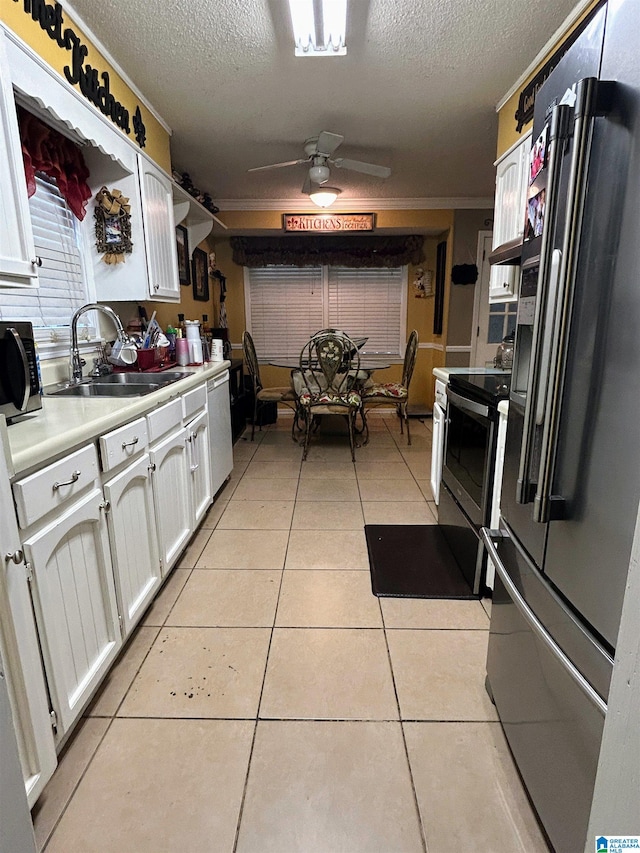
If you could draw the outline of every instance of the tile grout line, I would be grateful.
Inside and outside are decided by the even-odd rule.
[[[407,745],[403,719],[399,699],[396,681],[388,639],[384,613],[378,598],[381,610],[384,638],[392,680],[395,697],[398,710],[398,717],[406,761],[417,818],[420,831],[421,840],[424,853],[428,853],[428,847],[426,839],[426,831],[419,805],[413,773]]]
[[[248,784],[260,715],[260,708],[265,686],[271,648],[275,628],[287,557],[295,509],[295,499],[294,501],[294,512],[292,513],[287,542],[283,558],[279,587],[267,649],[261,687],[256,709],[255,719],[242,794],[238,814],[232,852],[236,853],[245,806]],[[298,492],[300,481],[300,472],[296,489],[296,497]]]

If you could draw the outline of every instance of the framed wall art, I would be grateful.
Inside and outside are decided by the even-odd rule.
[[[189,258],[188,233],[187,228],[179,224],[176,228],[176,236],[178,263],[179,280],[181,285],[189,285],[191,282]]]
[[[208,258],[207,253],[200,249],[196,248],[193,253],[192,264],[193,300],[205,301],[209,301]]]
[[[131,254],[133,245],[131,239],[131,221],[129,199],[116,189],[109,191],[104,185],[95,197],[96,203],[94,213],[96,241],[96,250],[103,255],[103,260],[108,264],[115,264],[124,262],[126,254]]]

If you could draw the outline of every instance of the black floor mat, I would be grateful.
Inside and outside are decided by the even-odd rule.
[[[471,599],[476,598],[461,571],[438,525],[364,525],[369,557],[373,593],[377,596],[420,598]]]

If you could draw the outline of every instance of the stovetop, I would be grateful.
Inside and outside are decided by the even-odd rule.
[[[452,373],[449,377],[449,383],[454,390],[461,394],[496,405],[502,400],[508,399],[510,386],[511,374],[506,372],[504,373]]]

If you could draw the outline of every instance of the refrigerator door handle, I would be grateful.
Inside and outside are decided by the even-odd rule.
[[[495,541],[509,537],[505,532],[482,528],[480,532],[489,556],[493,563],[497,574],[502,582],[509,596],[532,631],[558,661],[582,691],[604,716],[607,710],[607,704],[594,689],[557,644],[530,608],[511,579],[497,551]]]
[[[598,79],[586,77],[577,84],[572,153],[567,194],[567,211],[557,291],[558,306],[556,315],[557,321],[553,335],[545,398],[539,402],[544,414],[543,431],[537,485],[533,506],[533,522],[544,523],[563,516],[564,502],[560,496],[551,496],[565,372],[567,362],[569,336],[578,260],[578,245],[583,216],[586,188],[586,178],[594,117],[598,109]]]
[[[547,333],[544,338],[539,370],[539,383],[535,416],[535,423],[538,427],[544,423],[546,399],[548,389],[552,344],[555,334],[557,319],[557,303],[558,283],[562,257],[560,249],[553,249],[550,270],[546,313],[544,327]]]
[[[532,346],[528,371],[527,390],[516,494],[516,502],[520,504],[530,503],[533,498],[533,491],[531,487],[531,467],[532,447],[536,418],[536,402],[538,398],[538,380],[541,374],[539,363],[545,337],[545,324],[544,319],[548,302],[547,292],[552,265],[551,249],[559,200],[558,191],[560,180],[563,145],[569,134],[570,120],[572,109],[567,105],[557,105],[553,110],[549,127],[549,151],[546,213],[541,240],[541,251],[539,263]]]

